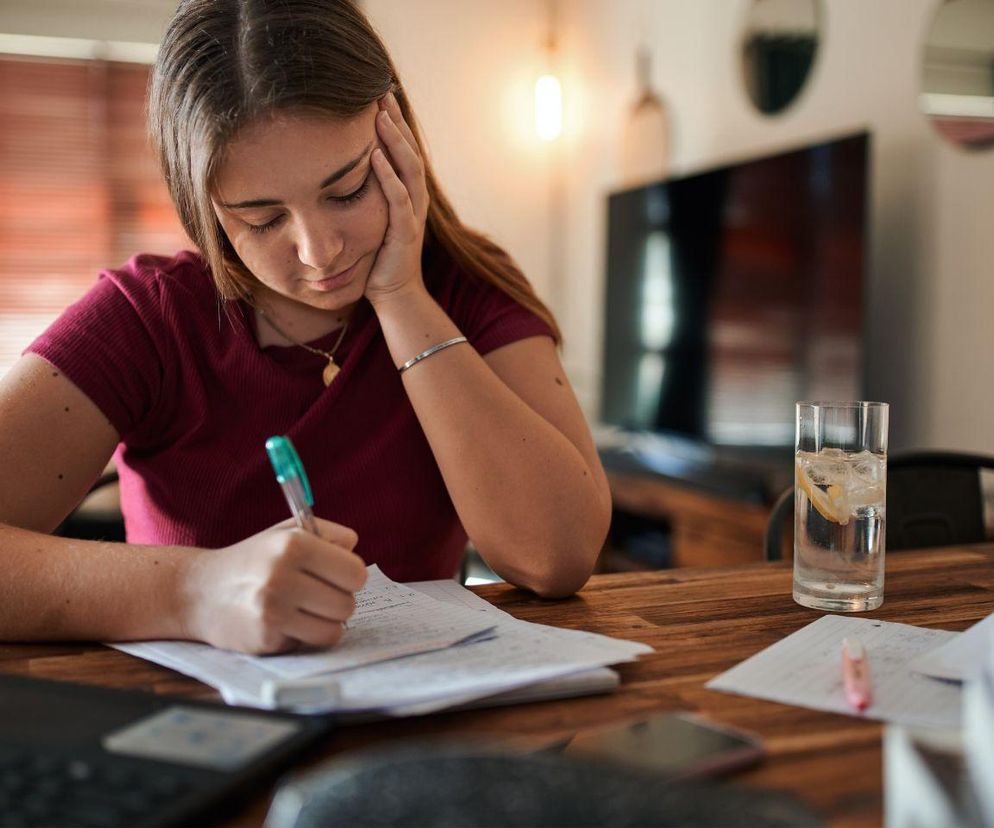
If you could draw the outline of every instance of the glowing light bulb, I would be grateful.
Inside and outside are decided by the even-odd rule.
[[[535,85],[535,123],[536,131],[540,138],[547,141],[552,141],[558,138],[562,131],[562,91],[559,79],[555,75],[547,74],[538,78]]]

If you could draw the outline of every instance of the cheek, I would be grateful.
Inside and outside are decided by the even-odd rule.
[[[380,187],[376,185],[371,191],[367,199],[367,204],[361,212],[363,213],[363,220],[366,230],[364,234],[368,240],[374,241],[378,244],[382,242],[388,225],[389,214],[388,205]]]

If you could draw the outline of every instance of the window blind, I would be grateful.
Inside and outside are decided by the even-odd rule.
[[[144,102],[150,66],[102,61],[73,61],[0,56],[0,375],[10,368],[32,339],[93,284],[100,268],[118,266],[138,251],[169,254],[191,246],[178,221],[145,134]]]

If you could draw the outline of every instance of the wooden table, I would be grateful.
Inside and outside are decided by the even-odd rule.
[[[737,782],[796,793],[834,825],[882,825],[881,724],[846,716],[819,712],[703,689],[709,679],[820,616],[792,602],[791,572],[787,561],[722,568],[682,569],[595,576],[579,596],[560,602],[546,602],[503,584],[478,588],[478,593],[519,618],[643,641],[655,647],[657,653],[620,668],[623,686],[611,695],[464,712],[340,728],[319,752],[319,759],[395,739],[415,739],[428,735],[474,735],[546,743],[582,729],[660,711],[694,710],[713,720],[753,730],[763,738],[769,756],[760,766],[733,777]],[[960,631],[994,611],[994,548],[993,544],[890,554],[887,561],[886,603],[867,617]],[[0,645],[0,670],[83,682],[208,697],[216,696],[208,687],[173,672],[98,645]],[[230,814],[227,825],[260,826],[269,805],[270,791]]]

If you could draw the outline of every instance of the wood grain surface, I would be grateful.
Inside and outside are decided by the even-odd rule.
[[[874,826],[882,824],[881,724],[707,690],[703,686],[711,678],[820,616],[792,602],[790,563],[777,561],[722,568],[679,569],[595,576],[577,597],[562,601],[545,601],[504,584],[475,588],[480,595],[518,618],[646,642],[657,651],[633,664],[619,666],[623,685],[613,694],[340,727],[300,768],[304,770],[338,755],[393,741],[438,738],[478,738],[501,740],[516,747],[545,745],[585,729],[665,711],[695,711],[714,721],[747,729],[761,736],[769,756],[757,767],[733,776],[734,783],[792,792],[810,804],[832,826]],[[960,631],[994,611],[994,544],[889,554],[884,605],[866,617]],[[96,644],[0,644],[0,670],[101,685],[135,688],[216,699],[214,690],[172,671]],[[223,825],[258,826],[264,821],[272,790],[263,790],[253,800],[234,807]]]

